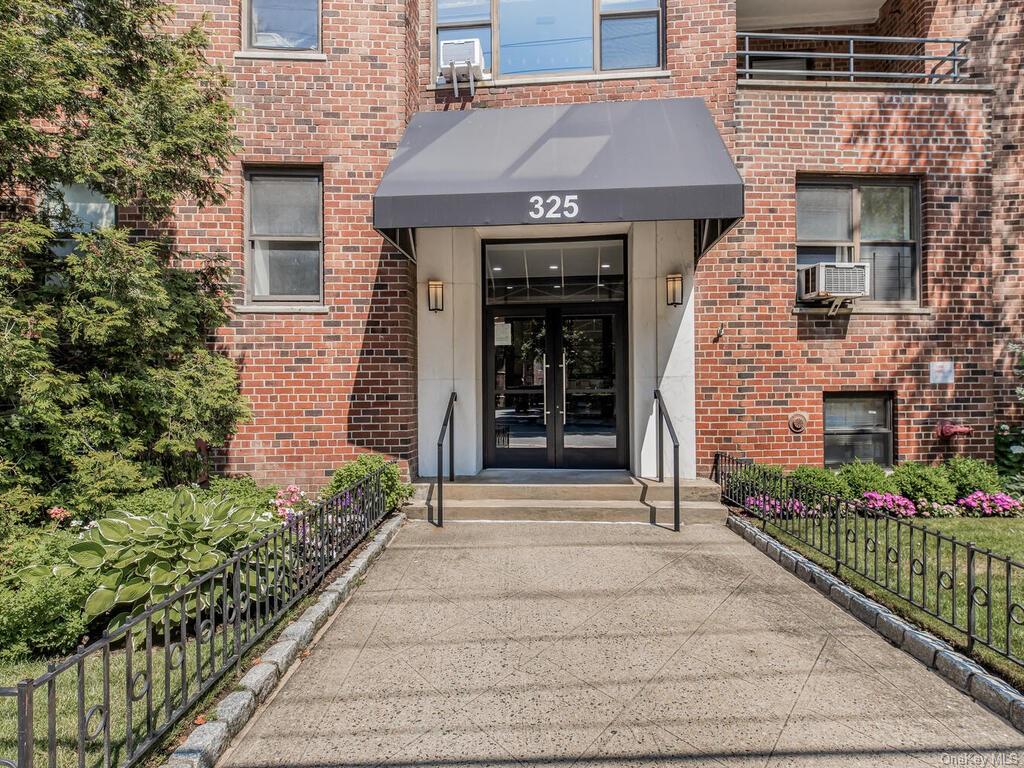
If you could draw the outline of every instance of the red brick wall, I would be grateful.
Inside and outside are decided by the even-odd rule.
[[[894,392],[898,455],[901,460],[933,460],[954,449],[934,435],[939,419],[953,418],[976,429],[973,435],[957,443],[960,449],[983,457],[991,453],[992,356],[992,305],[989,298],[988,253],[991,192],[987,97],[979,94],[789,89],[742,87],[737,97],[736,157],[746,183],[747,217],[726,242],[700,262],[697,273],[697,355],[698,464],[706,472],[717,449],[794,464],[823,462],[822,397],[829,391],[881,390]],[[923,298],[930,315],[841,315],[835,318],[793,313],[796,223],[795,190],[798,174],[888,174],[918,177],[923,207]],[[955,359],[958,378],[954,386],[929,385],[929,361]],[[787,416],[797,411],[810,415],[807,432],[796,436],[787,429]],[[725,336],[713,340],[720,323],[725,325]]]
[[[977,429],[963,447],[982,456],[989,452],[992,413],[1010,413],[1010,381],[1002,350],[1024,325],[1019,247],[1021,226],[1021,9],[1011,0],[889,0],[877,30],[889,34],[972,35],[978,71],[995,85],[990,137],[989,101],[979,94],[744,88],[737,93],[734,73],[735,3],[667,0],[667,77],[480,88],[474,100],[431,88],[432,0],[385,0],[377,4],[324,0],[323,42],[327,61],[240,60],[233,56],[240,47],[240,1],[191,0],[180,5],[180,20],[196,22],[207,12],[217,60],[233,79],[241,149],[228,177],[229,196],[224,206],[200,212],[183,204],[172,226],[178,247],[198,254],[215,253],[228,257],[240,292],[244,256],[242,164],[307,163],[324,167],[326,314],[239,314],[213,341],[240,362],[244,389],[255,411],[221,459],[223,469],[316,488],[337,465],[362,449],[392,453],[413,473],[416,465],[415,268],[384,243],[371,228],[372,194],[409,117],[416,109],[452,109],[681,96],[703,96],[737,158],[748,185],[748,219],[698,267],[698,450],[703,470],[717,448],[730,448],[794,463],[822,461],[821,398],[823,390],[879,388],[896,391],[899,458],[933,459],[949,449],[932,436],[938,418],[957,417]],[[924,294],[932,315],[858,315],[831,320],[792,314],[796,175],[803,172],[858,173],[867,171],[920,176],[925,209]],[[957,359],[957,386],[937,387],[927,384],[930,359]],[[795,410],[811,414],[808,434],[790,436],[785,419]],[[723,339],[711,341],[720,322],[727,327]]]
[[[390,0],[369,4],[347,0],[324,0],[322,38],[327,61],[244,60],[233,57],[241,47],[240,2],[181,3],[179,20],[197,22],[204,12],[212,15],[205,25],[214,41],[213,59],[224,66],[232,81],[241,151],[227,176],[228,194],[225,205],[200,212],[182,205],[174,223],[177,248],[223,255],[232,263],[237,304],[243,303],[242,266],[244,262],[243,171],[244,164],[314,164],[324,169],[325,314],[237,314],[214,342],[239,362],[243,389],[253,406],[253,420],[243,426],[219,461],[224,471],[250,473],[264,481],[296,481],[308,488],[319,487],[338,465],[361,450],[381,451],[399,457],[405,470],[414,469],[416,457],[415,287],[413,267],[372,230],[372,193],[399,140],[416,94],[407,89],[409,65],[405,2]]]

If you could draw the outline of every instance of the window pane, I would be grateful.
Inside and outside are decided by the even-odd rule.
[[[888,427],[888,398],[883,395],[872,395],[860,397],[825,397],[825,432],[835,430],[883,429]]]
[[[856,460],[875,463],[884,466],[892,466],[892,433],[879,433],[825,435],[825,466],[833,467],[851,463]]]
[[[452,29],[438,29],[438,56],[440,56],[440,43],[443,41],[469,39],[475,38],[480,40],[486,70],[491,68],[491,26],[477,26]],[[439,68],[444,66],[448,62],[438,61]]]
[[[51,200],[46,203],[55,226],[63,232],[88,232],[94,229],[114,226],[116,222],[116,207],[101,194],[85,184],[77,183],[60,187],[64,203],[70,215],[70,219],[66,221],[60,220],[62,210],[59,200]]]
[[[253,258],[253,296],[257,298],[280,297],[320,297],[320,243],[269,241],[255,241]]]
[[[251,233],[255,235],[287,235],[320,236],[321,206],[319,178],[315,177],[291,176],[260,176],[251,176],[250,182],[251,192],[250,221]]]
[[[868,187],[861,188],[861,240],[912,240],[911,213],[911,191],[910,187],[885,186]]]
[[[802,241],[847,241],[852,239],[851,190],[847,188],[808,186],[799,186],[797,192],[797,238]]]
[[[861,250],[861,260],[871,265],[871,298],[880,301],[914,301],[917,297],[917,248],[912,246],[885,246],[864,244]]]
[[[601,0],[600,7],[601,12],[616,12],[633,11],[656,10],[660,7],[661,0]]]
[[[659,64],[658,21],[657,15],[642,17],[606,17],[601,20],[601,68],[607,70],[655,67]]]
[[[438,0],[437,9],[437,24],[459,23],[490,20],[490,0]]]
[[[317,0],[249,0],[251,4],[251,31],[252,45],[261,48],[298,49],[307,50],[318,48],[319,9]]]
[[[591,0],[499,0],[500,34],[500,71],[505,74],[591,70],[593,66],[593,6]]]

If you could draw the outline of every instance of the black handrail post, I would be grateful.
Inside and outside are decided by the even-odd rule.
[[[673,456],[674,486],[674,531],[679,532],[681,528],[680,499],[680,490],[679,475],[680,471],[679,452],[679,446],[677,441],[673,446]]]
[[[452,483],[455,479],[454,455],[454,433],[453,429],[454,417],[454,405],[457,400],[457,392],[452,392],[449,399],[437,442],[437,508],[436,523],[438,527],[443,527],[443,494],[444,472],[444,440],[447,431],[449,443],[449,478]]]
[[[654,395],[658,408],[657,415],[657,442],[658,464],[658,483],[664,483],[663,430],[663,426],[667,425],[670,438],[673,444],[673,451],[674,515],[674,529],[677,533],[681,528],[680,509],[680,483],[679,460],[679,442],[670,418],[664,405],[660,390],[656,389]]]
[[[656,393],[657,411],[657,425],[656,440],[657,462],[657,476],[659,484],[664,482],[663,439],[663,412],[660,397]]]

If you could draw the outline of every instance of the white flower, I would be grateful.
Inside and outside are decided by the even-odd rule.
[[[1024,454],[1024,445],[1011,445],[1010,448],[1010,452],[1014,454]]]
[[[75,519],[70,522],[70,527],[75,528],[81,527],[83,525],[83,521],[78,519]]]

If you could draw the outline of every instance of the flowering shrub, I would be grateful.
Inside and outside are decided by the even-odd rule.
[[[58,506],[54,506],[49,509],[47,513],[50,519],[59,525],[71,518],[71,513],[65,508]]]
[[[983,491],[977,491],[958,501],[966,515],[974,517],[1014,517],[1024,515],[1024,503],[1004,493],[998,493],[990,494]]]
[[[898,517],[915,517],[918,513],[918,509],[914,502],[907,498],[898,494],[869,491],[863,494],[864,505],[870,509]]]
[[[818,511],[808,507],[797,499],[789,499],[781,500],[765,494],[755,495],[746,498],[745,506],[751,511],[761,516],[775,518],[806,517],[811,516]]]
[[[289,522],[299,515],[303,514],[308,511],[310,505],[306,498],[306,494],[298,486],[291,484],[277,491],[274,499],[270,502],[275,508],[276,513],[284,522]]]
[[[942,504],[935,502],[931,502],[924,499],[919,499],[916,504],[919,516],[923,517],[942,518],[957,517],[962,514],[961,508],[954,504]]]

